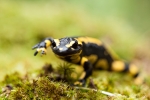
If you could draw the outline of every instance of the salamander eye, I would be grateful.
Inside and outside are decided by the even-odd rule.
[[[78,42],[76,40],[75,42],[72,46],[72,48],[76,49],[78,46]]]
[[[53,40],[52,45],[54,48],[56,45],[56,44]]]

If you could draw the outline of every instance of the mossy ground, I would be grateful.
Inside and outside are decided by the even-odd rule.
[[[149,89],[150,85],[150,79],[147,79],[145,83],[141,85],[135,85],[131,77],[127,75],[119,73],[110,72],[102,71],[98,71],[94,72],[93,76],[90,77],[86,83],[86,86],[84,87],[79,86],[79,87],[74,86],[70,85],[76,80],[70,75],[73,74],[75,70],[68,64],[59,65],[57,69],[53,69],[52,65],[51,64],[47,64],[43,66],[43,69],[39,70],[39,71],[36,77],[32,78],[31,78],[30,74],[27,73],[24,77],[20,77],[19,73],[15,73],[8,75],[6,75],[4,80],[1,83],[3,90],[0,91],[1,95],[0,98],[11,100],[40,100],[48,100],[46,99],[55,100],[53,99],[60,100],[111,100],[122,100],[120,99],[127,100],[136,100],[134,99],[149,100],[150,98],[150,93]],[[102,93],[101,91],[111,92],[114,96],[107,95]],[[97,76],[102,76],[100,77]]]

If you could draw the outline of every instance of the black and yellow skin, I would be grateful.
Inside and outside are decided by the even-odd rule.
[[[84,70],[79,80],[80,81],[75,82],[74,85],[85,85],[85,82],[88,77],[92,74],[93,69],[98,69],[112,71],[122,72],[126,72],[131,74],[135,80],[135,83],[140,84],[142,83],[142,79],[139,76],[139,70],[135,65],[130,63],[126,63],[120,60],[115,59],[112,54],[100,40],[94,38],[88,37],[64,37],[66,38],[55,39],[51,38],[47,38],[42,41],[34,46],[33,49],[37,48],[36,49],[36,52],[33,54],[36,56],[38,52],[41,52],[42,56],[44,54],[46,54],[46,50],[49,46],[57,57],[68,62],[83,66]]]

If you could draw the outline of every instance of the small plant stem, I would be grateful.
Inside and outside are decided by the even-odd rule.
[[[113,97],[117,95],[106,91],[98,90],[89,88],[81,87],[76,87],[74,88],[78,89],[91,90],[97,92],[99,92],[105,95]],[[121,95],[120,93],[119,95]]]

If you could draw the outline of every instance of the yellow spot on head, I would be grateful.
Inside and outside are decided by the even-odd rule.
[[[112,70],[115,71],[123,71],[125,68],[125,63],[122,61],[114,61],[112,64]]]
[[[56,46],[59,46],[60,42],[59,39],[54,39],[54,40],[56,44]]]
[[[88,60],[87,58],[83,57],[82,56],[81,63],[82,67],[83,66],[85,62],[89,61]]]
[[[65,45],[65,46],[69,48],[70,47],[75,43],[75,41],[71,41],[69,44]]]

